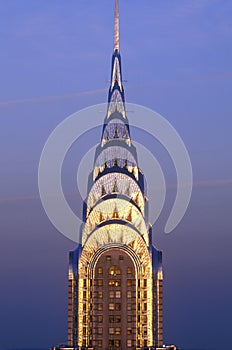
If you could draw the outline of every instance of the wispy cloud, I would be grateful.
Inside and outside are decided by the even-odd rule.
[[[213,179],[211,180],[197,181],[193,183],[193,188],[227,188],[232,186],[232,179]],[[4,197],[0,198],[0,204],[9,203],[20,202],[35,201],[40,200],[40,199],[39,195],[35,195],[31,196],[27,196],[9,197]],[[176,189],[177,185],[175,184],[167,184],[167,189],[171,190]],[[76,197],[76,195],[72,193],[72,194],[69,193],[64,195],[68,198],[72,197]],[[182,188],[187,187],[190,185],[186,184],[181,186]]]
[[[21,104],[26,104],[42,102],[50,102],[70,99],[78,97],[89,96],[96,96],[102,93],[107,93],[107,88],[102,88],[100,89],[85,91],[74,93],[63,95],[54,95],[38,97],[31,98],[17,99],[5,101],[0,101],[0,106],[7,106]],[[161,86],[166,85],[164,86],[174,85],[182,83],[195,82],[204,82],[221,80],[225,80],[232,79],[232,71],[225,72],[198,76],[189,76],[185,78],[181,79],[166,80],[158,81],[155,85]],[[142,85],[138,85],[130,84],[129,88],[137,87]],[[149,87],[152,85],[148,84],[148,85],[144,84],[143,86]]]
[[[98,95],[99,94],[107,91],[106,87],[103,89],[99,89],[86,91],[80,92],[64,95],[54,95],[38,97],[30,98],[18,99],[5,101],[1,101],[0,103],[0,107],[3,106],[7,106],[17,104],[25,104],[32,103],[45,102],[49,102],[63,100],[69,99],[77,97],[90,96]]]

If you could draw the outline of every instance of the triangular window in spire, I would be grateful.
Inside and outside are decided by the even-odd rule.
[[[120,91],[117,89],[115,89],[111,97],[108,110],[108,117],[115,112],[119,112],[120,113],[125,117],[125,112],[124,105]]]
[[[103,184],[101,190],[101,195],[102,197],[106,195],[107,193]]]
[[[125,195],[130,196],[130,181],[125,191]]]
[[[128,162],[126,158],[123,166],[124,169],[127,169],[128,165]]]
[[[117,184],[117,179],[115,178],[113,187],[112,192],[114,193],[118,193],[119,191]]]
[[[114,139],[118,139],[119,138],[118,129],[117,125],[116,124],[114,131]]]
[[[116,82],[117,82],[119,86],[121,91],[122,91],[122,84],[121,77],[120,66],[119,61],[117,57],[115,57],[114,60],[113,72],[112,77],[111,90],[111,92],[113,88]]]
[[[130,210],[126,218],[127,221],[132,222],[132,210],[130,207]]]
[[[118,159],[116,157],[114,160],[113,166],[118,166]]]
[[[119,218],[119,216],[118,211],[116,205],[113,213],[113,218],[115,219]]]
[[[102,212],[100,212],[99,219],[100,224],[104,219]]]
[[[139,194],[138,192],[134,200],[137,205],[139,205]]]

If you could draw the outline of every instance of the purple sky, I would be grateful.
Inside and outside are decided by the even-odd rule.
[[[178,131],[185,143],[191,157],[194,176],[194,186],[192,198],[187,214],[172,234],[168,235],[162,233],[172,203],[167,201],[164,211],[154,228],[156,233],[156,245],[163,250],[165,277],[164,305],[165,341],[175,343],[183,348],[211,349],[226,349],[231,343],[231,306],[232,284],[231,277],[232,213],[232,117],[232,64],[232,2],[228,0],[130,0],[126,1],[120,0],[121,49],[127,101],[144,105],[157,111],[167,118]],[[45,348],[66,340],[67,286],[68,251],[75,246],[56,231],[43,211],[38,195],[37,178],[38,163],[43,146],[50,133],[63,119],[81,108],[106,101],[112,51],[113,21],[113,1],[105,0],[94,1],[86,0],[53,1],[9,0],[1,3],[0,40],[1,44],[0,87],[0,112],[1,118],[0,141],[0,271],[1,281],[0,314],[0,349]],[[77,145],[66,165],[66,190],[75,193],[75,170],[79,161]],[[94,133],[93,140],[100,139],[99,133]],[[168,197],[172,201],[173,194],[171,190]],[[73,197],[72,206],[78,205]],[[164,161],[167,171],[170,166]]]

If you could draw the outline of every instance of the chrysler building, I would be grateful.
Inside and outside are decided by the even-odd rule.
[[[53,349],[92,349],[96,350],[117,349],[152,349],[163,348],[163,289],[162,254],[152,243],[152,229],[148,219],[148,204],[144,176],[140,169],[136,149],[131,138],[129,123],[126,112],[122,73],[119,33],[119,21],[118,0],[115,0],[114,29],[114,48],[112,57],[111,78],[108,95],[108,105],[102,129],[101,140],[95,151],[93,169],[89,176],[86,200],[83,205],[83,223],[81,227],[82,242],[70,253],[68,285],[68,344]],[[166,348],[175,349],[174,345]]]

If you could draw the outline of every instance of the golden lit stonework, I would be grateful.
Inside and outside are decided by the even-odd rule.
[[[119,46],[119,28],[118,1],[115,0],[115,40],[112,61],[111,80],[108,99],[108,108],[103,126],[101,141],[96,149],[93,168],[88,181],[87,197],[83,207],[83,223],[81,229],[82,242],[74,251],[70,252],[68,308],[68,346],[59,349],[93,349],[97,350],[116,349],[155,349],[163,346],[162,283],[163,278],[162,269],[162,254],[152,244],[152,230],[148,220],[148,206],[145,187],[144,176],[139,168],[136,149],[131,140],[129,124],[126,113]]]

